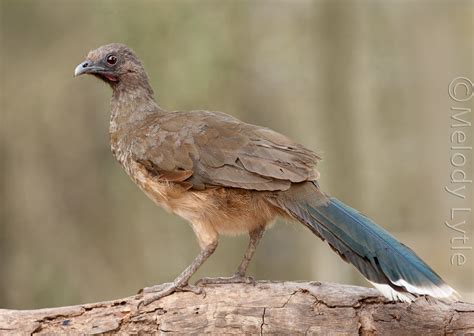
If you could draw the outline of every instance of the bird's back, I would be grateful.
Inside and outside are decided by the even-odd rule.
[[[318,156],[311,151],[280,134],[267,128],[251,125],[223,113],[206,111],[193,111],[149,114],[146,118],[130,125],[120,138],[114,140],[122,146],[121,152],[126,152],[132,160],[142,163],[157,174],[181,173],[183,177],[189,175],[182,181],[174,181],[189,183],[191,188],[198,190],[214,186],[220,186],[265,191],[286,190],[294,183],[317,179],[318,174],[314,169]]]

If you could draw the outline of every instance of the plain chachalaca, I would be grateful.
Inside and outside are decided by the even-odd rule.
[[[459,297],[456,291],[449,286],[423,261],[414,252],[368,218],[340,201],[323,193],[317,183],[319,175],[314,168],[319,158],[314,152],[270,129],[245,123],[224,113],[206,111],[168,112],[157,105],[144,68],[134,52],[125,45],[113,43],[89,52],[87,59],[76,67],[74,75],[91,74],[110,84],[113,92],[111,104],[110,139],[113,154],[140,189],[157,204],[189,221],[197,237],[201,251],[192,263],[167,287],[150,288],[157,291],[145,300],[147,304],[175,291],[189,288],[188,280],[215,250],[221,234],[249,234],[250,241],[243,259],[234,276],[227,278],[203,279],[205,283],[239,282],[248,281],[246,270],[265,229],[277,216],[298,221],[327,243],[344,260],[352,264],[377,288],[389,299],[407,301],[423,295],[454,301]]]

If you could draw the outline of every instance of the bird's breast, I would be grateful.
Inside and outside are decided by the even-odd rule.
[[[119,154],[117,158],[122,165],[129,176],[137,185],[153,202],[169,211],[173,212],[173,200],[179,198],[183,191],[181,187],[175,184],[158,180],[157,176],[152,175],[144,166],[124,155]]]

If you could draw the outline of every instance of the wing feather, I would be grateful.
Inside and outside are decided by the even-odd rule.
[[[294,183],[317,179],[318,174],[314,169],[319,157],[313,152],[270,129],[244,123],[232,117],[219,112],[195,111],[193,112],[175,112],[160,116],[153,116],[138,130],[139,134],[133,134],[130,146],[133,160],[147,163],[145,167],[161,178],[189,184],[194,188],[200,189],[210,186],[221,186],[257,190],[287,190]]]

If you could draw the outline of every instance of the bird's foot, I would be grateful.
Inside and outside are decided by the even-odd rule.
[[[205,293],[203,289],[196,286],[190,285],[186,283],[182,284],[177,283],[173,282],[174,283],[167,283],[149,287],[144,288],[140,290],[138,294],[142,294],[143,296],[138,305],[138,309],[139,307],[148,305],[162,298],[172,294],[176,292],[191,292],[197,295]]]
[[[203,278],[198,280],[198,281],[194,284],[198,286],[210,284],[219,284],[240,283],[245,283],[255,285],[255,281],[253,277],[249,276],[242,275],[242,274],[237,273],[230,277]]]

